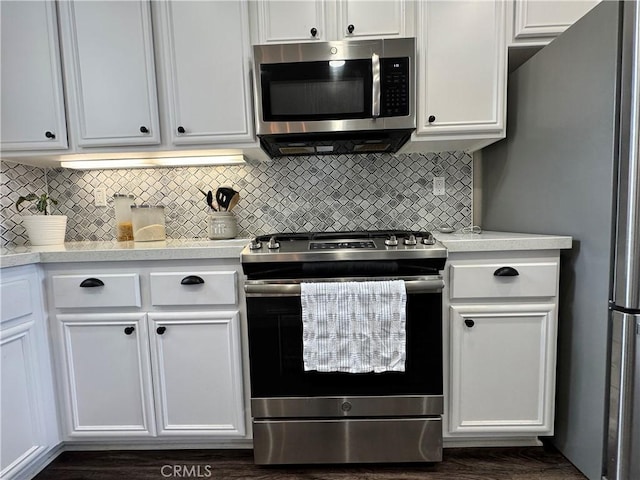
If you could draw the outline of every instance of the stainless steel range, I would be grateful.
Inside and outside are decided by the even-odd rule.
[[[405,231],[372,231],[275,234],[255,238],[242,252],[241,261],[247,278],[246,285],[255,463],[266,464],[358,463],[377,462],[434,462],[442,459],[442,414],[443,410],[442,361],[442,271],[447,255],[446,249],[427,232]],[[406,358],[404,371],[357,373],[305,370],[303,364],[301,284],[305,282],[368,282],[382,280],[403,280],[406,290]]]

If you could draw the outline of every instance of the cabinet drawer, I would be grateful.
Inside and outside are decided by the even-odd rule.
[[[472,265],[450,265],[450,299],[498,297],[552,297],[556,295],[557,286],[558,264],[554,262],[519,263],[508,262]]]
[[[158,272],[150,274],[151,298],[152,305],[160,306],[167,305],[200,305],[237,304],[237,275],[235,271],[217,271],[215,272]]]
[[[0,284],[0,301],[1,311],[0,322],[4,322],[26,316],[32,314],[31,286],[28,279],[15,279],[15,280],[4,282]]]
[[[108,274],[56,275],[52,276],[53,294],[55,308],[116,307],[141,307],[141,300],[139,275],[134,273],[126,274]]]

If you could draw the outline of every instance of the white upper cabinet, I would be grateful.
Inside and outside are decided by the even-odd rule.
[[[93,146],[152,145],[160,143],[160,137],[151,25],[150,4],[146,1],[67,1],[59,3],[61,28],[65,58],[65,71],[68,79],[69,99],[77,145],[82,147]]]
[[[337,39],[343,39],[356,38],[360,39],[373,38],[389,38],[413,36],[413,2],[402,0],[338,0],[337,9]]]
[[[2,63],[0,84],[1,134],[1,146],[4,151],[67,149],[67,137],[57,23],[54,1],[1,1],[0,5],[1,33],[1,53]]]
[[[512,14],[513,24],[510,43],[514,44],[525,43],[540,43],[545,44],[563,32],[595,6],[600,0],[514,0],[512,7]]]
[[[204,2],[200,1],[169,1],[153,3],[154,11],[157,15],[159,53],[158,60],[162,65],[163,76],[166,87],[166,95],[171,143],[175,145],[191,144],[251,142],[253,138],[250,93],[250,77],[248,69],[250,61],[247,6],[245,2],[231,1]]]
[[[279,43],[313,41],[326,41],[331,39],[327,31],[325,20],[325,13],[326,5],[324,0],[299,1],[279,1],[260,0],[252,3],[254,22],[257,22],[254,43]]]
[[[417,140],[423,139],[442,142],[443,149],[478,149],[504,136],[504,124],[506,93],[506,52],[504,3],[500,0],[490,1],[431,1],[418,3],[418,53]]]
[[[361,39],[372,38],[387,38],[412,36],[414,32],[413,23],[413,2],[405,0],[343,0],[281,1],[259,0],[252,3],[253,30],[253,44],[326,41],[356,38]]]

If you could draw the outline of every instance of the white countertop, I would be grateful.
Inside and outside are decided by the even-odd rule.
[[[210,258],[238,258],[242,249],[250,241],[249,237],[229,240],[185,239],[169,239],[159,242],[124,242],[110,241],[88,242],[69,242],[62,245],[39,247],[24,246],[10,247],[2,247],[0,251],[0,267],[8,267],[39,263],[115,261],[154,260],[172,260]],[[486,231],[479,234],[473,233],[459,233],[445,234],[434,231],[434,236],[445,245],[450,252],[565,249],[571,248],[572,238],[567,236],[543,235]]]

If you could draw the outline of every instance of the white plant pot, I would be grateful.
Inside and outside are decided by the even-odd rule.
[[[31,245],[36,246],[55,245],[64,244],[67,220],[67,216],[61,215],[31,215],[22,217],[22,223],[27,232]]]

